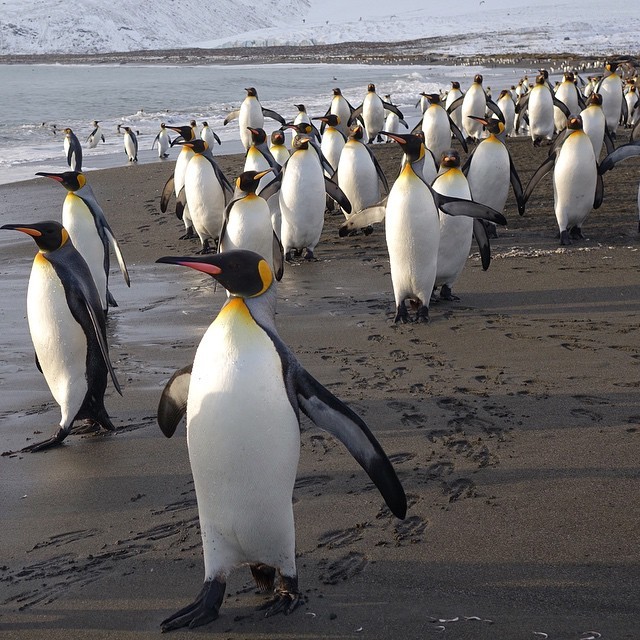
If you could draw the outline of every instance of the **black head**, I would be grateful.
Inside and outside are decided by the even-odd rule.
[[[182,146],[190,148],[197,154],[201,154],[205,152],[210,147],[204,140],[200,139],[195,139],[188,142],[184,142]]]
[[[45,252],[54,251],[66,243],[69,237],[65,228],[58,221],[44,221],[39,223],[27,224],[9,224],[3,225],[0,229],[15,230],[31,236],[34,240],[41,251]]]
[[[257,91],[254,87],[249,87],[251,88],[246,88],[245,91],[247,92],[247,96],[254,97],[258,98],[256,97],[258,96]]]
[[[572,130],[583,130],[583,123],[582,119],[580,115],[571,115],[567,120],[567,129]]]
[[[399,143],[409,162],[412,163],[420,159],[423,155],[424,137],[412,134],[395,134],[383,131],[379,133]]]
[[[300,111],[298,112],[302,112],[306,113],[306,109],[304,104],[296,104],[292,105],[294,106]]]
[[[476,74],[474,77],[474,82],[480,84],[482,84],[483,80],[483,76],[480,74]]]
[[[285,136],[283,131],[279,129],[274,131],[273,131],[271,135],[271,142],[275,145],[280,145],[284,144],[285,140]]]
[[[274,170],[270,168],[266,170],[260,171],[251,170],[241,173],[236,180],[236,187],[241,190],[247,193],[255,193],[255,192],[259,185],[261,178]]]
[[[376,89],[375,84],[371,83],[369,83],[367,88],[368,92],[375,92]]]
[[[172,130],[179,134],[182,139],[180,141],[189,142],[194,138],[194,134],[193,130],[191,126],[167,126],[167,128]],[[178,141],[177,137],[173,142]]]
[[[458,168],[461,162],[459,153],[455,149],[449,149],[442,154],[440,165],[443,167],[452,168]]]
[[[217,254],[194,257],[160,257],[156,262],[185,266],[210,275],[216,279],[233,296],[245,298],[256,297],[266,292],[273,282],[273,275],[267,262],[257,253],[245,250],[235,250]]]
[[[340,117],[335,114],[329,114],[325,116],[313,118],[314,120],[318,120],[323,122],[327,125],[331,127],[337,127],[340,123]]]
[[[349,133],[349,137],[354,139],[357,140],[362,140],[364,136],[364,130],[362,126],[358,124],[356,124],[351,128]]]
[[[603,103],[602,95],[596,92],[593,92],[589,97],[587,101],[587,105],[597,105],[601,106]]]
[[[266,133],[264,129],[260,128],[246,127],[251,133],[251,139],[253,144],[256,145],[262,144],[266,142],[267,137]]]
[[[452,81],[451,83],[452,85],[452,89],[460,89],[460,82],[456,81]]]
[[[333,95],[336,96],[342,95],[341,90],[340,88],[334,88],[333,91]]]
[[[79,190],[84,187],[87,181],[83,173],[75,171],[69,171],[65,172],[59,173],[42,172],[38,172],[34,175],[50,178],[58,182],[69,191],[74,192]]]

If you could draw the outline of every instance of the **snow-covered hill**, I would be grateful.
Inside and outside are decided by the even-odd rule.
[[[330,44],[353,41],[399,41],[436,37],[433,52],[467,55],[474,54],[563,52],[579,54],[639,54],[640,19],[634,2],[627,0],[558,0],[457,0],[451,3],[420,0],[268,0],[91,0],[3,0],[0,5],[0,54],[97,53],[139,50],[208,47]]]

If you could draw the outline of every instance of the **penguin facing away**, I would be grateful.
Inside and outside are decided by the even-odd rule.
[[[74,171],[82,171],[82,163],[83,159],[82,148],[79,140],[71,128],[68,127],[63,130],[65,136],[63,145],[68,166]]]
[[[258,583],[273,588],[276,572],[278,579],[273,598],[263,605],[266,617],[294,611],[302,602],[297,576],[292,495],[300,451],[299,412],[303,412],[319,427],[327,430],[344,444],[378,488],[393,514],[402,519],[406,513],[405,493],[385,453],[363,420],[317,381],[302,366],[280,338],[274,323],[276,292],[272,271],[260,255],[246,251],[234,251],[200,258],[164,257],[157,262],[186,266],[213,276],[231,295],[201,340],[192,366],[178,371],[164,388],[158,410],[158,422],[164,434],[170,438],[186,411],[188,448],[198,504],[205,570],[204,584],[195,601],[164,620],[160,626],[164,632],[187,626],[194,628],[217,619],[230,570],[242,564],[249,564]]]
[[[60,425],[55,434],[47,439],[24,448],[25,452],[36,452],[61,444],[69,434],[75,420],[86,420],[108,430],[115,430],[104,406],[104,395],[109,374],[117,391],[122,393],[109,359],[106,335],[106,325],[97,290],[87,264],[75,248],[63,226],[54,220],[32,224],[5,224],[2,229],[19,231],[32,237],[39,249],[34,260],[29,281],[27,297],[27,318],[36,356],[36,365],[43,374],[50,390],[61,411]]]
[[[98,121],[93,120],[93,129],[87,138],[88,143],[90,148],[94,148],[98,145],[100,141],[105,142],[105,138],[101,128]]]

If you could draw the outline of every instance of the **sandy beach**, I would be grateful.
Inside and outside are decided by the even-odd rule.
[[[455,290],[459,302],[432,304],[429,324],[393,325],[394,305],[383,226],[368,236],[337,237],[342,215],[328,214],[316,262],[288,266],[279,288],[278,325],[280,334],[312,375],[364,417],[395,465],[410,502],[406,520],[391,516],[377,490],[340,443],[304,421],[295,501],[299,580],[307,602],[292,615],[266,619],[254,608],[262,602],[246,568],[233,573],[219,620],[195,631],[172,632],[175,638],[215,636],[234,639],[446,638],[450,640],[629,639],[640,636],[639,504],[640,388],[640,258],[636,199],[640,162],[628,161],[605,176],[605,200],[583,225],[586,238],[567,248],[559,248],[550,176],[537,187],[524,217],[519,217],[511,196],[505,210],[509,224],[492,243],[493,262],[484,273],[475,247]],[[88,178],[121,244],[130,269],[131,290],[112,268],[111,289],[120,306],[109,317],[110,354],[125,394],[122,398],[109,386],[106,404],[117,432],[70,436],[64,446],[39,454],[9,453],[54,430],[60,414],[35,366],[26,320],[26,285],[36,245],[28,238],[3,231],[1,271],[8,297],[0,301],[3,331],[0,376],[2,391],[0,481],[0,639],[157,639],[162,619],[193,600],[203,581],[203,565],[195,499],[183,424],[169,441],[157,427],[155,413],[162,388],[174,371],[192,361],[199,340],[226,297],[212,280],[185,269],[154,263],[159,256],[190,254],[198,244],[179,240],[183,223],[159,210],[160,192],[173,167],[172,161],[91,172]],[[0,187],[6,223],[59,219],[64,190],[44,178]],[[549,151],[533,148],[529,139],[514,139],[508,144],[524,184]],[[396,177],[400,154],[397,145],[376,145],[375,150],[390,182]],[[226,175],[234,178],[242,168],[241,156],[217,158]]]

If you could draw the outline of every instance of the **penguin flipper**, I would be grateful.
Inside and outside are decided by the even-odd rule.
[[[238,119],[240,114],[240,110],[239,109],[229,113],[226,117],[223,123],[224,127],[225,126],[230,122],[235,119]]]
[[[477,147],[476,147],[472,150],[471,154],[468,155],[467,159],[464,164],[461,168],[461,170],[465,176],[468,176],[468,172],[470,168],[472,160],[476,151]]]
[[[403,125],[408,131],[409,128],[408,123],[402,118],[400,118],[399,121],[399,123]]]
[[[450,129],[456,138],[460,143],[466,153],[468,153],[468,148],[467,143],[464,136],[459,128],[453,121],[450,116],[448,116],[449,120]]]
[[[274,275],[277,281],[281,281],[284,271],[284,249],[282,244],[275,231],[273,232],[272,249],[272,255],[274,271]]]
[[[378,160],[374,153],[372,152],[371,148],[365,145],[365,147],[369,153],[379,179],[382,183],[385,190],[388,194],[389,190],[388,181]]]
[[[502,225],[506,225],[507,221],[503,214],[488,206],[474,201],[442,195],[437,192],[432,191],[436,205],[440,210],[449,215],[455,216],[462,215],[489,221]]]
[[[518,208],[519,215],[524,215],[526,202],[524,196],[523,187],[519,176],[510,154],[509,153],[510,171],[510,181],[514,194]]]
[[[479,219],[473,219],[473,234],[479,249],[482,267],[485,271],[489,268],[491,257],[489,238],[483,221]]]
[[[116,256],[119,266],[126,284],[130,287],[130,279],[127,267],[122,254],[121,250],[117,241],[111,230],[108,226],[105,226],[105,230],[107,234],[107,236]]]
[[[525,190],[523,198],[525,203],[527,202],[530,197],[533,190],[543,177],[552,170],[555,164],[556,156],[557,155],[553,154],[547,157],[536,171],[529,181]]]
[[[268,117],[277,121],[282,125],[287,124],[285,120],[281,115],[274,111],[263,107],[262,112],[265,117]]]
[[[367,473],[382,495],[387,505],[395,516],[403,520],[406,514],[407,504],[405,493],[392,465],[384,451],[367,426],[359,416],[332,394],[300,366],[294,380],[295,389],[300,408],[315,424],[340,440]]]
[[[403,113],[399,110],[397,106],[387,102],[383,101],[382,102],[383,106],[387,111],[391,111],[393,113],[398,116],[398,118],[402,120],[403,118]]]
[[[604,136],[603,138],[607,154],[613,153],[615,146],[607,127],[605,126]],[[633,135],[630,140],[633,142]]]
[[[107,303],[108,307],[118,307],[118,303],[117,302],[111,293],[109,289],[108,288],[106,293],[107,299]]]
[[[458,98],[452,102],[446,110],[448,114],[450,114],[459,107],[461,106],[464,99],[464,95]]]
[[[326,192],[346,213],[351,213],[352,207],[350,202],[346,195],[335,182],[325,176],[324,179]]]
[[[505,117],[502,111],[498,105],[491,99],[487,98],[486,103],[488,109],[492,111],[499,119],[504,125],[505,122]]]
[[[169,200],[174,191],[174,176],[175,175],[171,174],[164,187],[161,196],[160,208],[162,213],[164,213],[167,211],[168,205]]]
[[[604,195],[604,183],[602,175],[598,173],[596,180],[596,186],[594,198],[593,208],[598,209],[601,205],[603,201]]]
[[[180,191],[177,197],[175,211],[176,217],[181,220],[183,219],[185,206],[186,206],[186,196],[184,186]]]
[[[351,215],[347,221],[340,226],[339,233],[339,237],[344,237],[353,231],[371,226],[384,220],[386,215],[386,199],[381,203],[368,207]]]
[[[268,201],[270,197],[278,193],[281,187],[282,178],[282,174],[283,173],[279,172],[274,179],[269,182],[260,192],[258,195]]]
[[[640,141],[623,145],[622,145],[606,156],[600,164],[599,173],[602,174],[614,168],[617,163],[629,158],[640,155]]]
[[[561,110],[564,115],[568,118],[571,114],[569,109],[564,102],[561,101],[554,96],[553,98],[553,102],[554,106]]]
[[[37,353],[34,353],[35,361],[36,366],[40,373],[43,373],[41,365],[38,358]]]
[[[351,126],[356,120],[362,116],[363,106],[364,105],[360,105],[360,106],[352,110],[352,112],[348,122],[348,126]]]
[[[160,136],[159,132],[154,139],[154,140],[152,144],[151,150],[153,150],[157,142],[159,142],[159,134]]]
[[[164,388],[159,403],[157,413],[157,420],[160,428],[165,436],[168,438],[172,437],[178,425],[186,413],[188,394],[192,369],[192,364],[191,364],[175,372]]]

